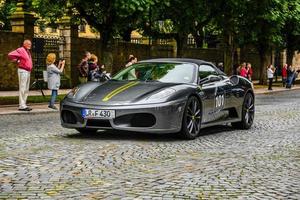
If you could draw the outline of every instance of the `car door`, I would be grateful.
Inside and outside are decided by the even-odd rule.
[[[223,80],[216,68],[210,64],[202,64],[199,68],[199,77],[201,90],[200,93],[202,99],[203,109],[203,118],[201,122],[206,123],[217,120],[223,116],[223,109],[225,105],[225,90]],[[214,80],[208,81],[202,84],[201,85],[201,80],[203,80],[207,79],[207,78],[212,75],[221,77],[220,78],[219,80]]]

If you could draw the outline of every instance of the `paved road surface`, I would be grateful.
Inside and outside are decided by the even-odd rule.
[[[92,135],[82,135],[73,130],[63,129],[59,123],[58,113],[22,115],[0,115],[0,199],[12,198],[39,199],[207,199],[300,199],[300,91],[290,91],[275,94],[257,96],[255,124],[252,129],[245,131],[235,130],[230,127],[221,126],[203,130],[203,135],[192,141],[183,141],[171,134],[167,135],[156,135],[109,131],[102,132]]]

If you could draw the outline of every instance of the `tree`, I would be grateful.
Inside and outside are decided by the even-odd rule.
[[[72,23],[79,23],[83,19],[100,33],[100,43],[103,55],[102,58],[105,59],[105,54],[108,50],[109,42],[112,41],[113,37],[119,34],[126,40],[130,40],[130,35],[131,31],[137,28],[138,20],[148,12],[150,5],[154,3],[155,0],[83,0],[71,0],[67,1],[55,0],[32,0],[33,9],[43,18],[51,22],[54,22],[66,13],[70,16],[72,16]]]
[[[213,22],[218,30],[220,30],[220,36],[224,50],[224,69],[227,74],[231,73],[234,63],[234,53],[237,47],[239,47],[243,43],[240,36],[244,33],[241,30],[242,23],[245,21],[243,19],[247,9],[245,6],[245,0],[215,0],[208,3],[212,13],[214,13]]]
[[[17,0],[0,0],[0,30],[9,30],[11,29],[10,22],[9,18],[6,16],[10,16],[13,11],[15,10],[16,6]]]
[[[247,8],[247,13],[250,14],[245,15],[243,19],[244,21],[242,29],[245,43],[253,44],[259,53],[260,57],[259,80],[260,84],[266,84],[266,68],[271,62],[268,57],[273,49],[280,47],[284,44],[284,35],[281,33],[287,20],[287,16],[291,14],[290,10],[289,12],[287,1],[283,0],[256,0],[254,1],[246,1],[245,4]]]
[[[212,16],[208,11],[209,11],[208,5],[206,0],[192,0],[188,1],[176,0],[166,0],[157,2],[157,3],[151,13],[151,18],[154,22],[170,20],[172,22],[172,26],[173,30],[168,33],[163,33],[160,31],[152,30],[151,35],[155,37],[155,36],[175,38],[177,46],[177,57],[182,57],[187,44],[188,35],[193,34],[198,42],[199,46],[203,47],[202,46],[203,34],[202,35],[203,28],[210,20]]]
[[[283,39],[284,39],[283,47],[287,49],[287,63],[290,64],[292,63],[293,55],[294,55],[294,51],[299,50],[300,50],[300,23],[299,25],[300,17],[300,2],[297,0],[290,0],[286,2],[286,6],[285,6],[288,13],[287,12],[286,18],[283,29],[282,30]]]

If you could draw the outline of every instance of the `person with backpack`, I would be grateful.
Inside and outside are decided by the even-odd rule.
[[[8,58],[13,61],[17,63],[18,67],[19,90],[19,111],[30,111],[33,109],[29,107],[28,107],[26,103],[29,92],[30,80],[30,74],[32,70],[33,66],[32,61],[32,57],[30,51],[32,44],[30,40],[24,40],[23,45],[23,46],[13,51],[8,54]]]

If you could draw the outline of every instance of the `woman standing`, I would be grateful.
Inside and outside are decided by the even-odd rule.
[[[286,85],[287,79],[287,64],[284,64],[284,65],[282,69],[282,79],[283,87],[287,86]]]
[[[275,71],[272,64],[271,63],[268,67],[267,72],[267,76],[269,80],[269,85],[268,90],[272,90],[272,86],[274,74],[274,70]]]
[[[243,63],[240,70],[240,76],[247,78],[248,78],[247,75],[248,77],[247,72],[248,74],[246,67],[246,63]]]
[[[57,109],[54,104],[58,93],[58,90],[60,86],[60,74],[62,74],[64,69],[65,64],[65,60],[60,60],[57,67],[55,64],[54,64],[56,60],[56,56],[54,53],[50,53],[47,55],[46,62],[47,66],[48,84],[48,89],[52,90],[50,102],[48,107],[53,109],[57,110]]]
[[[249,81],[252,81],[253,70],[252,69],[251,63],[247,63],[247,68],[246,66],[247,72],[247,77]]]

